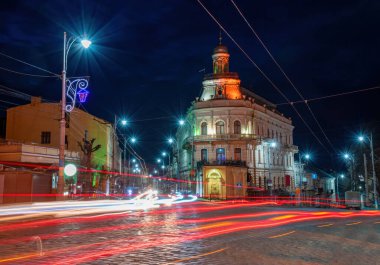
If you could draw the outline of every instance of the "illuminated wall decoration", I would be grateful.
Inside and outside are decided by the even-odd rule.
[[[83,103],[85,102],[89,93],[87,89],[88,85],[88,80],[82,78],[71,80],[67,79],[67,91],[66,93],[67,103],[65,108],[67,112],[71,112],[74,109],[76,101],[76,96],[78,95],[79,100],[82,104]]]

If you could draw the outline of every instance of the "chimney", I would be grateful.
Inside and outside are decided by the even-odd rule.
[[[36,97],[32,96],[31,99],[31,105],[33,105],[33,106],[41,103],[42,99],[41,97]]]

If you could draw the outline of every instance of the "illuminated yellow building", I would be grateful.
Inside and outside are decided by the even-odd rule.
[[[9,108],[7,112],[6,139],[9,141],[31,144],[36,144],[42,146],[59,148],[59,137],[60,103],[49,103],[41,102],[41,98],[33,97],[30,104]],[[116,168],[120,168],[120,150],[117,143],[113,143],[115,139],[113,126],[108,122],[75,107],[72,112],[68,113],[66,117],[66,150],[77,152],[83,156],[79,143],[83,143],[83,138],[90,139],[95,138],[94,146],[100,144],[101,148],[92,155],[92,168],[100,168],[111,170],[113,163],[113,154],[115,158],[114,164]],[[115,146],[115,151],[112,150]]]
[[[275,105],[249,90],[241,87],[238,73],[229,72],[229,55],[227,47],[219,43],[212,54],[213,66],[213,73],[205,75],[203,81],[203,90],[201,96],[193,102],[187,113],[186,120],[177,133],[177,146],[179,150],[176,165],[181,179],[193,182],[185,189],[190,189],[201,196],[224,199],[245,196],[249,194],[248,189],[262,192],[289,193],[294,191],[294,155],[299,149],[293,145],[293,131],[294,127],[290,118],[287,118],[277,110]]]

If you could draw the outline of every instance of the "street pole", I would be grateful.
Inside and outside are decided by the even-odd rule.
[[[58,177],[57,194],[58,196],[62,196],[64,192],[64,173],[65,153],[65,130],[66,124],[65,115],[66,109],[65,111],[66,101],[66,59],[67,61],[66,54],[66,48],[67,36],[65,31],[64,33],[64,37],[63,58],[62,83],[62,87],[61,110],[60,125],[59,158],[59,172]]]
[[[336,188],[337,194],[336,192],[337,196],[337,200],[338,199],[337,203],[339,204],[340,203],[339,188],[339,176],[336,176]]]
[[[126,183],[128,178],[125,173],[126,173],[126,165],[125,167],[126,161],[126,138],[124,137],[123,159],[123,168],[124,178],[123,185],[124,183],[123,192],[124,194],[125,190],[126,185],[127,187]]]
[[[302,182],[304,170],[304,167],[302,165],[302,158],[301,153],[298,154],[299,162],[300,169],[299,176],[299,180],[300,196],[300,200],[302,197]]]
[[[176,139],[177,151],[177,171],[176,169],[177,173],[177,181],[181,180],[180,179],[180,153],[178,141]],[[178,185],[179,184],[176,184],[176,188]],[[180,182],[180,187],[182,186]],[[177,192],[177,187],[176,190]]]
[[[378,209],[378,201],[377,186],[377,182],[375,169],[374,154],[373,146],[373,142],[372,131],[370,135],[370,140],[371,156],[372,166],[373,180],[374,198],[375,208]]]
[[[369,200],[369,191],[368,178],[367,165],[367,161],[366,154],[367,153],[363,152],[363,163],[364,171],[365,187],[365,191],[366,197],[365,202],[366,206],[368,206]]]
[[[354,176],[353,170],[354,172],[354,162],[353,158],[350,159],[351,165],[351,191],[355,191],[356,190],[356,186],[354,181],[354,177],[353,174]]]
[[[115,150],[116,144],[115,146],[116,136],[116,127],[117,117],[118,116],[114,115],[113,133],[113,138],[112,136],[113,141],[112,146],[112,170],[110,171],[115,171]]]

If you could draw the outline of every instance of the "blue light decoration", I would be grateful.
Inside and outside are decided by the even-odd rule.
[[[77,79],[71,80],[69,78],[67,81],[67,91],[66,93],[67,103],[65,108],[67,112],[71,112],[74,109],[76,101],[76,97],[78,94],[79,101],[82,103],[86,102],[89,91],[87,90],[88,84],[88,80],[81,78]]]
[[[312,173],[312,179],[317,179],[317,174],[316,173]]]
[[[87,99],[87,97],[89,93],[89,91],[85,89],[80,89],[77,93],[79,100],[81,103],[85,103]]]

